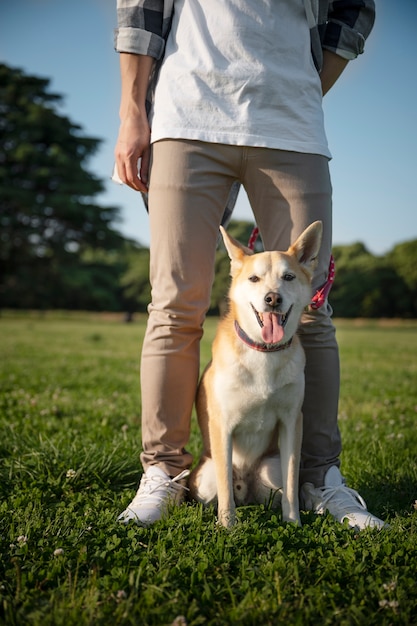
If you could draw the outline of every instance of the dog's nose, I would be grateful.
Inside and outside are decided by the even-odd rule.
[[[278,292],[269,291],[265,296],[263,300],[267,303],[266,304],[272,307],[276,307],[281,305],[282,303],[282,298]]]

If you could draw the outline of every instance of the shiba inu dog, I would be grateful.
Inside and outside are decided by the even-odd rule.
[[[189,484],[192,497],[205,504],[218,503],[218,522],[226,527],[232,526],[236,520],[235,507],[240,504],[268,502],[272,493],[281,503],[283,520],[300,524],[298,497],[298,482],[302,433],[302,405],[304,394],[304,376],[305,356],[296,333],[302,313],[311,300],[311,281],[321,241],[322,222],[313,222],[285,252],[269,251],[256,254],[232,238],[221,228],[222,235],[231,263],[231,284],[229,292],[229,311],[219,324],[212,350],[212,359],[202,376],[197,393],[196,406],[204,446],[203,455],[191,475]]]

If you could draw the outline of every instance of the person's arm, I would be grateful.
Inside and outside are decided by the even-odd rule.
[[[323,96],[329,91],[338,79],[346,67],[349,61],[335,53],[328,50],[323,50],[323,63],[320,75]]]
[[[125,184],[138,191],[147,192],[150,151],[150,130],[145,105],[148,85],[154,62],[154,58],[150,56],[126,53],[120,53],[121,88],[120,117],[120,128],[115,150],[115,157],[119,177]],[[138,162],[141,158],[139,174],[138,173]]]
[[[121,90],[120,115],[120,128],[115,150],[117,172],[121,181],[138,191],[147,192],[150,151],[150,132],[145,105],[153,64],[162,57],[164,51],[166,30],[170,22],[170,16],[172,12],[173,0],[135,0],[117,0],[117,11],[118,27],[115,32],[115,48],[120,54]],[[138,173],[138,162],[141,158],[139,177]]]

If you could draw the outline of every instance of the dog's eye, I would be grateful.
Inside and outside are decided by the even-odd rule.
[[[284,273],[283,280],[286,281],[291,281],[295,279],[295,275],[294,274],[286,273],[285,275]]]
[[[258,282],[260,279],[259,277],[255,275],[251,275],[249,278],[250,281],[254,283]]]

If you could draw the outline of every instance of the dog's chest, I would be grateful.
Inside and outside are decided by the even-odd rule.
[[[253,398],[257,399],[261,402],[280,394],[282,388],[299,381],[300,375],[304,367],[304,354],[297,345],[287,351],[269,354],[260,353],[253,350],[247,350],[242,358],[231,366],[225,380],[225,385],[240,387],[241,390],[248,390]]]
[[[235,362],[225,371],[219,371],[215,379],[215,393],[229,426],[233,430],[238,426],[249,431],[270,431],[294,403],[298,405],[297,398],[302,391],[304,358],[303,353],[297,350],[291,358],[285,359],[285,367],[278,366],[274,355],[267,355],[249,354],[248,358]],[[279,361],[281,366],[283,358]]]
[[[266,451],[270,447],[273,435],[280,423],[293,421],[300,408],[304,381],[303,371],[304,357],[302,352],[296,350],[291,359],[285,360],[285,367],[276,367],[276,360],[267,358],[257,359],[256,367],[251,359],[250,368],[247,361],[231,364],[227,371],[220,370],[214,380],[214,390],[220,410],[220,417],[224,431],[233,438],[233,465],[238,468],[251,467]]]

